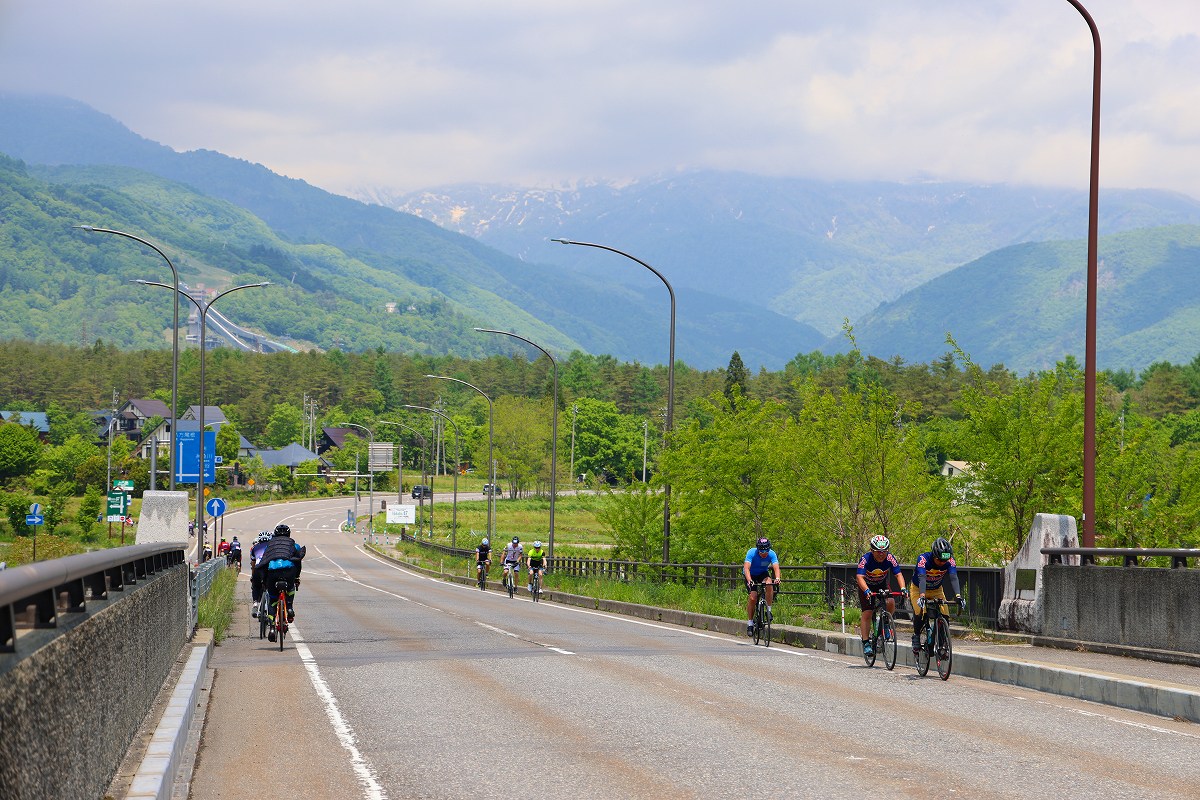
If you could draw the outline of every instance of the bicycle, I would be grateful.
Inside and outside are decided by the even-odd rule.
[[[931,659],[935,660],[939,676],[944,681],[948,679],[951,673],[952,655],[952,644],[946,608],[950,602],[943,598],[927,598],[925,605],[926,626],[923,639],[917,653],[917,670],[919,675],[923,677],[928,673]]]
[[[753,634],[754,644],[758,645],[761,640],[765,642],[764,646],[769,647],[771,640],[772,612],[767,607],[765,587],[765,583],[757,582],[752,585],[752,591],[757,592],[757,604],[755,610],[753,624]]]
[[[904,593],[883,589],[872,592],[873,615],[871,632],[867,641],[870,646],[870,654],[865,647],[862,655],[868,668],[873,666],[882,647],[885,667],[890,671],[894,668],[897,656],[897,640],[893,614],[887,610],[886,600],[889,596],[896,598],[899,605],[903,604]]]
[[[477,562],[477,583],[480,590],[486,590],[487,578],[487,562]]]
[[[226,553],[227,567],[235,568],[237,574],[240,574],[242,562],[240,551],[232,551],[232,550]]]
[[[281,653],[283,649],[284,636],[288,630],[288,612],[287,591],[289,587],[289,580],[275,580],[274,589],[277,593],[274,599],[274,613],[271,617],[271,622],[274,627],[274,638],[277,642]],[[270,595],[264,591],[264,602],[269,602]]]
[[[516,564],[505,564],[504,584],[510,599],[513,598],[516,591],[515,577],[518,565]]]
[[[539,602],[541,591],[541,569],[534,568],[531,580],[531,597],[533,602]]]
[[[260,598],[259,605],[258,615],[260,639],[265,639],[267,635],[267,631],[270,620],[270,594],[264,590]]]

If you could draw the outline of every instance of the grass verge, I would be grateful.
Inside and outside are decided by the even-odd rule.
[[[229,569],[220,569],[208,593],[199,600],[198,613],[198,627],[213,629],[213,641],[215,645],[220,645],[231,623],[235,603],[236,571]]]

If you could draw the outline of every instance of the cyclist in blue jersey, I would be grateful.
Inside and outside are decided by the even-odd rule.
[[[925,622],[925,603],[927,599],[946,599],[942,583],[948,579],[960,609],[965,608],[965,601],[962,596],[951,544],[944,537],[940,537],[933,542],[931,551],[921,554],[917,559],[913,582],[908,586],[912,608],[914,631],[912,643],[914,652],[920,649],[921,635]]]
[[[259,562],[255,568],[255,573],[260,573],[263,587],[272,591],[275,581],[284,580],[288,582],[287,601],[287,622],[293,623],[295,598],[302,569],[302,560],[306,554],[306,548],[297,544],[291,537],[291,530],[289,526],[282,523],[276,526]],[[273,629],[268,636],[269,640],[275,642]],[[272,614],[276,610],[272,606]]]
[[[890,541],[885,535],[875,535],[869,541],[870,550],[858,560],[856,578],[860,591],[859,596],[861,613],[860,622],[860,635],[862,639],[864,654],[870,655],[873,648],[869,639],[874,610],[872,596],[874,592],[885,590],[889,587],[889,575],[894,576],[897,583],[898,591],[905,592],[905,583],[899,562],[890,552]],[[886,602],[887,610],[893,614],[895,610],[895,600],[889,596]]]
[[[744,576],[749,595],[747,606],[747,634],[752,636],[754,629],[753,619],[758,597],[754,584],[761,582],[765,584],[766,599],[769,616],[775,591],[781,580],[779,561],[777,555],[771,548],[771,541],[766,538],[759,538],[755,547],[748,550],[744,563]],[[774,579],[770,580],[772,571]]]
[[[252,594],[252,606],[251,611],[252,617],[257,618],[259,605],[263,589],[263,573],[256,569],[272,536],[271,531],[262,531],[258,534],[255,544],[251,546],[250,553],[251,584]]]

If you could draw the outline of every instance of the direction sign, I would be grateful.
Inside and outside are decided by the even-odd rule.
[[[122,491],[114,491],[107,494],[107,503],[106,522],[121,522],[124,518],[129,505],[129,495]]]
[[[206,504],[205,508],[211,516],[218,517],[224,514],[227,506],[226,502],[220,498],[211,498]]]
[[[37,525],[44,525],[44,516],[40,514],[28,514],[26,517],[26,525],[32,526]]]
[[[133,491],[134,487],[134,480],[126,480],[113,480],[113,488],[125,491]]]
[[[176,434],[176,483],[198,483],[199,431],[178,430]],[[211,431],[204,431],[204,483],[215,483],[215,454],[216,448],[215,433]]]

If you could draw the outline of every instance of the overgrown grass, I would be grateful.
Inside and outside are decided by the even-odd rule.
[[[209,592],[200,599],[198,609],[198,626],[213,629],[214,644],[221,644],[231,623],[235,604],[236,570],[220,569],[214,579]]]

